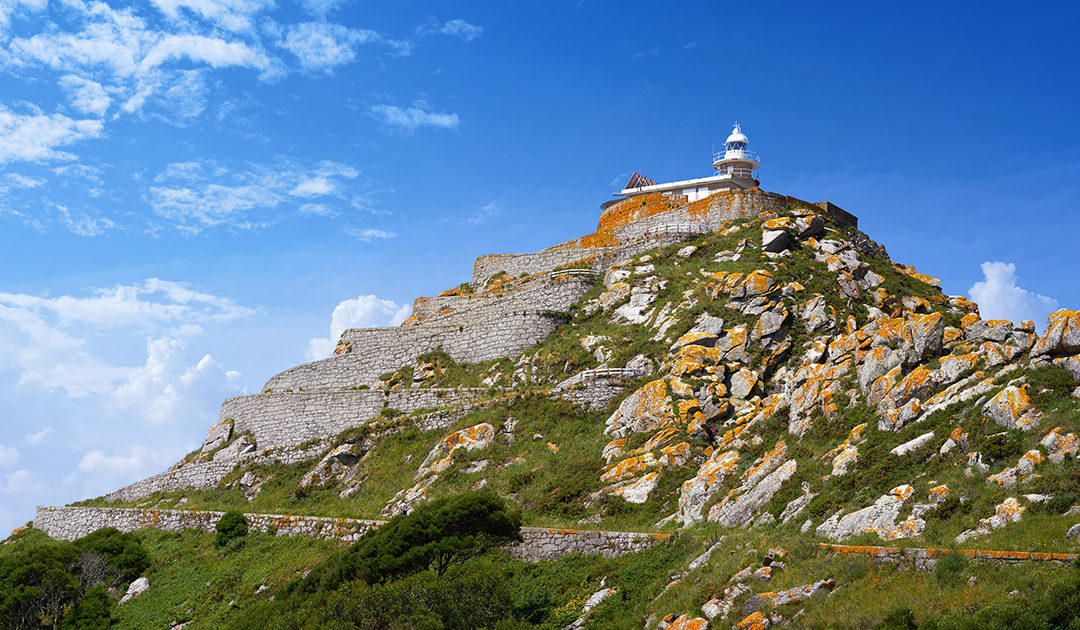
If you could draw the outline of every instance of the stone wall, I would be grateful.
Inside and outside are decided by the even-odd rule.
[[[441,348],[457,362],[472,363],[517,355],[547,338],[565,319],[559,314],[581,299],[596,282],[596,277],[559,276],[551,279],[537,290],[514,292],[500,299],[485,300],[475,308],[434,316],[416,325],[390,328],[350,329],[342,333],[341,342],[349,347],[346,353],[292,368],[271,378],[263,388],[277,392],[288,390],[332,390],[363,385],[373,386],[380,375],[414,363],[419,355]]]
[[[329,438],[349,428],[362,425],[388,408],[407,413],[425,409],[459,405],[487,395],[487,389],[462,389],[419,388],[413,389],[327,391],[255,394],[226,399],[222,405],[220,415],[222,422],[231,418],[234,422],[233,434],[251,432],[258,448],[263,449],[279,446],[293,447],[312,439]]]
[[[303,449],[295,448],[272,447],[256,453],[246,454],[237,459],[218,461],[183,463],[169,470],[128,485],[105,496],[108,501],[136,501],[157,492],[167,492],[180,489],[207,489],[215,487],[240,463],[275,463],[290,464],[314,458],[323,454],[329,445],[324,441]]]
[[[856,555],[868,557],[874,563],[895,563],[918,570],[934,570],[938,558],[952,553],[964,555],[972,560],[997,564],[1008,564],[1026,562],[1048,562],[1069,563],[1077,560],[1078,554],[979,550],[960,550],[925,548],[911,548],[843,545],[820,543],[819,547],[843,555]]]
[[[524,275],[532,275],[550,271],[562,266],[593,258],[611,250],[610,246],[592,248],[568,249],[549,248],[536,253],[502,254],[487,255],[477,258],[474,264],[473,278],[472,283],[474,288],[481,286],[486,279],[500,272],[504,272],[514,278]]]
[[[47,535],[57,540],[74,540],[104,527],[114,527],[123,532],[146,528],[176,531],[191,529],[212,532],[224,512],[120,508],[66,507],[38,506],[33,525]],[[552,529],[522,527],[524,542],[510,545],[506,550],[514,557],[528,561],[552,559],[574,552],[612,557],[644,549],[666,538],[663,534]],[[327,540],[354,541],[371,529],[381,526],[385,521],[341,518],[266,514],[245,514],[251,529],[262,531],[275,530],[277,535],[301,535]]]

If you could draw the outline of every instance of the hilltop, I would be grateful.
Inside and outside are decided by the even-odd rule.
[[[776,623],[868,627],[911,590],[912,601],[950,611],[984,608],[1017,587],[1030,596],[1066,573],[1060,566],[955,565],[964,583],[878,567],[819,548],[818,543],[1062,553],[1076,553],[1080,503],[1080,311],[1057,311],[1040,337],[1033,323],[981,319],[976,303],[941,292],[939,280],[890,259],[884,247],[859,230],[856,217],[826,202],[816,204],[754,188],[719,192],[699,200],[661,193],[634,196],[605,206],[596,232],[536,253],[482,256],[470,281],[414,304],[413,315],[401,327],[344,331],[333,357],[287,370],[269,380],[261,393],[226,400],[203,445],[168,471],[72,508],[40,508],[33,527],[56,538],[76,538],[102,526],[209,527],[195,516],[162,517],[165,509],[354,519],[332,531],[315,519],[287,531],[344,539],[431,500],[486,487],[519,508],[531,533],[515,557],[548,560],[560,594],[534,622],[556,628],[579,619],[580,626],[693,628]],[[586,545],[580,530],[650,534]],[[607,577],[617,584],[620,611],[603,603]],[[932,552],[902,563],[924,569],[943,566]],[[261,583],[283,586],[297,569],[294,557],[287,572]],[[294,522],[278,519],[257,526],[282,533]],[[208,604],[204,618],[229,619],[228,611]],[[242,601],[259,602],[259,593],[235,586]],[[885,595],[874,605],[861,600],[877,587]],[[127,607],[151,606],[153,589]],[[573,556],[555,561],[570,551],[622,557]],[[542,527],[576,531],[543,536]],[[138,508],[122,513],[81,508]]]

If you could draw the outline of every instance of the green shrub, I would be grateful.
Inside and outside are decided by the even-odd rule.
[[[935,568],[935,576],[939,584],[946,586],[956,586],[960,584],[962,575],[968,564],[968,558],[962,554],[956,553],[950,553],[944,555],[938,559]]]
[[[984,440],[979,449],[983,456],[995,461],[1018,459],[1023,452],[1022,436],[1021,432],[1015,430],[996,434],[989,436]]]
[[[216,537],[215,542],[218,547],[223,547],[233,540],[243,538],[248,532],[248,523],[243,513],[234,510],[230,510],[223,515],[216,525]]]
[[[882,620],[877,626],[877,630],[917,630],[918,627],[913,610],[906,607],[899,607],[891,610],[884,616]]]
[[[121,533],[117,528],[102,528],[74,542],[78,554],[93,553],[100,554],[106,558],[108,566],[115,572],[115,579],[110,581],[106,586],[113,586],[115,582],[130,582],[140,576],[151,564],[149,556],[139,541],[131,534]]]
[[[522,515],[492,491],[483,490],[478,492],[465,492],[420,504],[410,513],[396,516],[383,526],[368,532],[345,552],[327,560],[299,582],[290,585],[289,592],[311,593],[320,590],[334,590],[347,581],[360,580],[370,584],[377,584],[430,569],[441,577],[450,566],[462,563],[506,542],[521,540]]]
[[[64,615],[61,627],[65,630],[105,630],[110,626],[112,604],[104,586],[99,584],[85,594],[83,598]]]

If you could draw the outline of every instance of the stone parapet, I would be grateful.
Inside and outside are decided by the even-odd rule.
[[[171,531],[190,529],[212,532],[224,513],[217,511],[158,510],[153,509],[38,506],[33,526],[52,538],[60,540],[74,540],[105,527],[113,527],[123,532],[149,528]],[[642,550],[669,537],[663,534],[557,529],[526,527],[522,529],[523,542],[509,545],[506,549],[511,556],[528,561],[554,559],[570,553],[579,553],[612,557]],[[383,525],[387,521],[324,517],[269,514],[245,514],[250,529],[261,531],[271,531],[279,535],[300,535],[319,539],[353,542],[369,530]]]

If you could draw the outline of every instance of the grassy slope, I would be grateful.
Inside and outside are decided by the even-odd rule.
[[[1001,429],[964,405],[949,409],[895,434],[877,431],[873,411],[856,404],[830,422],[819,416],[812,431],[798,441],[788,436],[786,413],[754,428],[762,443],[743,450],[742,469],[783,437],[799,466],[798,477],[772,501],[775,513],[806,480],[818,496],[795,523],[724,532],[707,523],[690,529],[688,535],[700,540],[622,560],[572,558],[533,570],[553,572],[549,582],[564,606],[593,592],[601,576],[619,574],[635,562],[636,580],[626,582],[618,606],[606,604],[595,612],[595,627],[623,627],[650,614],[693,613],[737,570],[749,563],[744,550],[783,545],[794,553],[789,568],[764,589],[771,591],[832,576],[842,586],[833,596],[808,603],[802,622],[811,627],[865,627],[900,602],[916,610],[970,610],[998,600],[1014,588],[1024,595],[1042,588],[1062,572],[1058,566],[999,567],[973,564],[963,570],[962,583],[946,583],[934,576],[869,565],[864,559],[828,557],[799,527],[808,515],[817,523],[836,510],[864,507],[896,484],[911,483],[922,501],[928,488],[947,483],[953,496],[967,498],[933,514],[922,538],[889,542],[897,546],[952,547],[955,535],[978,524],[1005,497],[1033,491],[1059,495],[1052,507],[1032,506],[1021,521],[965,545],[974,548],[1034,551],[1079,551],[1076,542],[1064,542],[1063,533],[1076,519],[1058,514],[1080,488],[1080,461],[1038,464],[1038,478],[1009,491],[985,482],[986,475],[964,476],[964,454],[899,458],[887,454],[891,447],[933,429],[937,445],[958,425],[967,430],[976,449]],[[500,438],[488,450],[462,455],[431,489],[433,496],[459,491],[486,477],[491,488],[518,501],[530,525],[574,526],[583,516],[603,515],[603,529],[643,530],[673,511],[680,483],[694,474],[697,463],[665,472],[661,485],[641,507],[613,498],[584,509],[580,498],[599,489],[604,420],[612,409],[591,412],[543,397],[529,396],[472,412],[449,430],[489,421],[498,431],[509,417],[518,423],[513,445]],[[342,500],[335,485],[297,493],[296,482],[314,463],[255,468],[269,479],[256,501],[248,502],[239,489],[175,492],[148,498],[138,505],[172,507],[182,496],[190,499],[183,507],[374,518],[395,492],[412,484],[415,470],[432,446],[449,431],[405,431],[380,439],[365,462],[363,492]],[[148,607],[172,606],[167,614],[178,615],[189,608],[209,611],[199,624],[226,614],[224,591],[235,590],[240,606],[269,574],[278,585],[332,547],[324,543],[258,536],[234,556],[214,551],[200,534],[146,534],[157,558],[186,557],[192,571],[155,569],[174,596]],[[669,334],[672,339],[688,329],[702,309],[725,318],[725,327],[754,320],[708,299],[698,271],[770,270],[781,283],[799,281],[806,289],[799,301],[817,292],[825,295],[841,321],[850,314],[862,323],[866,310],[853,308],[839,297],[832,274],[803,247],[789,260],[767,261],[751,247],[738,262],[716,263],[712,256],[760,235],[753,222],[745,222],[736,233],[692,239],[699,249],[689,259],[674,257],[675,246],[653,252],[659,275],[668,282],[655,303],[678,299],[689,289],[699,304],[684,312]],[[545,387],[598,361],[578,343],[585,335],[607,335],[616,366],[641,352],[659,359],[668,343],[650,341],[647,327],[610,324],[608,312],[588,315],[575,308],[571,321],[529,354],[535,371],[515,388]],[[1034,401],[1048,415],[1037,432],[1011,434],[991,473],[1013,464],[1053,426],[1080,432],[1080,404],[1049,392]],[[455,364],[443,355],[433,355],[445,371],[426,386],[477,386],[482,378],[500,373],[506,385],[518,366],[511,359],[470,366]],[[819,458],[862,422],[870,422],[859,458],[846,476],[821,482],[832,466]],[[896,270],[886,259],[864,256],[891,294],[941,300],[939,291]],[[677,571],[702,549],[703,541],[724,534],[730,543],[706,570],[676,586],[652,603],[670,573]],[[801,344],[808,339],[797,325],[792,327],[793,353],[787,364],[796,366]],[[489,460],[482,474],[465,474],[464,469],[477,459]],[[869,534],[849,542],[856,544],[884,544]],[[256,550],[273,560],[239,560]],[[736,483],[737,473],[714,496],[714,502]],[[1012,376],[1039,377],[1025,367]],[[958,317],[948,313],[946,322],[956,326]],[[213,595],[198,584],[214,583]],[[135,615],[141,606],[133,606],[123,615]],[[945,312],[940,300],[931,308]]]

